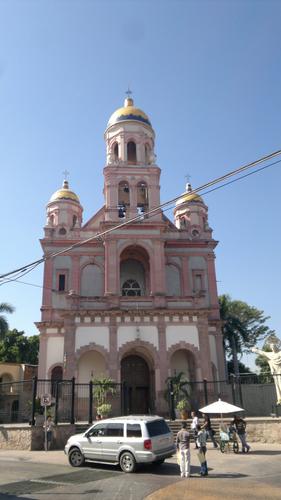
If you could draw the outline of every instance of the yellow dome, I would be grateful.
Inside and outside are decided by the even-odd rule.
[[[107,127],[115,124],[119,122],[131,120],[140,122],[150,126],[151,128],[151,123],[147,115],[140,109],[135,107],[134,104],[133,99],[129,97],[125,99],[124,106],[116,110],[111,116],[108,122]]]
[[[186,188],[186,192],[181,198],[177,200],[176,205],[177,206],[183,203],[194,201],[199,202],[203,202],[202,198],[196,193],[191,193],[192,189],[190,184],[188,184]]]
[[[69,186],[68,181],[64,180],[62,188],[56,191],[51,197],[49,203],[61,200],[67,200],[76,202],[80,204],[80,202],[79,198],[74,192],[69,189]]]

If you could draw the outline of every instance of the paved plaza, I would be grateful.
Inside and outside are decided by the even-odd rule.
[[[161,466],[148,466],[140,468],[135,474],[123,474],[118,468],[111,466],[88,464],[84,467],[79,469],[74,469],[69,466],[67,459],[62,451],[38,452],[0,450],[0,500],[20,498],[45,500],[51,497],[62,500],[78,499],[117,500],[122,499],[139,500],[192,499],[197,498],[209,500],[222,498],[233,499],[279,499],[281,488],[280,460],[281,454],[281,445],[254,443],[249,454],[240,454],[236,455],[232,453],[222,454],[219,450],[209,449],[207,453],[209,469],[209,477],[203,478],[199,477],[199,468],[196,453],[192,448],[191,471],[192,476],[188,479],[180,479],[179,474],[179,468],[174,457]]]

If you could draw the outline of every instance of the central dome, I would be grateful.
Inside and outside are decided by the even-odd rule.
[[[117,123],[124,121],[135,121],[143,123],[151,127],[151,123],[147,115],[140,109],[135,107],[133,99],[130,97],[125,99],[124,106],[116,110],[111,116],[108,122],[107,127],[109,127]]]

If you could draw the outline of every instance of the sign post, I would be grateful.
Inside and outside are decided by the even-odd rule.
[[[51,406],[51,395],[49,394],[45,394],[41,396],[41,406],[45,407],[44,408],[44,424],[45,436],[44,443],[45,451],[49,450],[48,449],[47,436],[47,406]]]

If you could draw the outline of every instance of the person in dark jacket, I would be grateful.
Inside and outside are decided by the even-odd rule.
[[[242,452],[245,453],[245,452],[249,452],[250,448],[249,444],[246,441],[246,422],[240,417],[235,415],[234,419],[231,424],[235,429],[237,433],[242,444]]]
[[[204,419],[204,422],[202,426],[204,430],[205,430],[207,434],[207,438],[208,438],[212,441],[213,445],[214,449],[215,448],[219,447],[214,438],[214,434],[215,434],[211,426],[211,422],[209,416],[206,414],[202,414]]]
[[[202,429],[199,423],[197,426],[197,445],[199,449],[198,456],[200,463],[200,475],[203,476],[208,476],[208,468],[206,458],[207,445],[206,447],[207,433],[206,431],[203,427]]]

